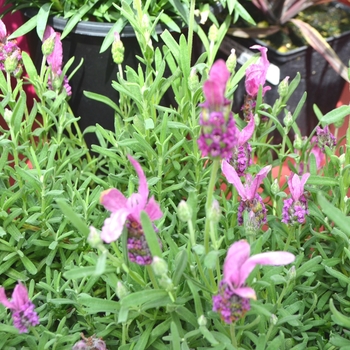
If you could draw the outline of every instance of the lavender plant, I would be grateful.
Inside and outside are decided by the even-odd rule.
[[[120,94],[120,102],[90,92],[85,94],[107,104],[115,110],[115,131],[108,131],[97,125],[81,132],[70,110],[68,88],[72,62],[61,63],[59,36],[48,28],[41,71],[37,73],[29,56],[21,52],[24,69],[29,75],[12,77],[5,64],[0,74],[1,110],[8,126],[1,128],[0,267],[0,348],[57,349],[333,349],[349,347],[348,293],[349,223],[349,130],[343,141],[331,133],[331,124],[339,125],[350,112],[350,106],[342,106],[324,115],[315,107],[320,123],[311,135],[302,135],[295,122],[305,98],[293,109],[287,108],[287,101],[300,81],[300,76],[281,82],[279,99],[272,105],[264,104],[266,70],[268,66],[264,48],[256,47],[260,52],[236,71],[234,51],[227,61],[216,61],[215,56],[231,19],[211,30],[209,38],[198,28],[205,50],[196,62],[191,62],[194,27],[176,41],[167,30],[159,36],[164,46],[154,48],[151,29],[145,30],[143,8],[123,3],[124,15],[132,18],[143,54],[137,69],[123,65],[122,39],[116,35],[113,56],[120,69],[113,86]],[[248,120],[242,120],[230,111],[235,85],[245,78],[250,102],[243,105]],[[31,108],[22,89],[24,83],[33,84],[37,97]],[[83,132],[95,132],[100,142],[90,151],[84,143]],[[270,138],[274,128],[282,134],[282,144],[272,144]],[[163,105],[164,92],[173,92],[173,105]],[[275,117],[283,110],[287,113],[283,124]],[[297,136],[294,141],[288,137],[291,127]],[[165,68],[172,73],[165,78]]]

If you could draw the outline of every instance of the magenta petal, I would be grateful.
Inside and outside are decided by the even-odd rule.
[[[104,224],[101,231],[101,238],[104,242],[109,243],[115,241],[119,238],[122,233],[126,220],[129,214],[129,212],[130,211],[122,209],[118,211],[111,214],[110,218],[107,218],[104,222]]]
[[[8,308],[12,309],[13,307],[12,303],[8,300],[5,293],[5,289],[2,287],[0,287],[0,303],[4,305],[7,309]]]
[[[47,57],[47,61],[48,63],[51,67],[53,73],[56,74],[61,74],[61,72],[63,61],[63,52],[62,43],[60,37],[60,33],[55,32],[55,40],[53,52],[49,55]]]
[[[300,184],[302,191],[303,193],[304,191],[304,187],[307,181],[310,176],[310,173],[306,173],[304,174],[303,174],[301,179]]]
[[[242,131],[238,133],[238,144],[241,145],[242,145],[248,141],[252,136],[254,132],[255,127],[255,123],[254,118],[251,118],[246,127],[242,129]]]
[[[288,252],[279,251],[277,252],[270,252],[262,253],[255,255],[251,256],[250,258],[245,261],[241,267],[241,272],[242,284],[247,279],[249,275],[257,265],[270,265],[274,266],[285,265],[292,263],[295,259],[294,255]]]
[[[306,182],[310,175],[309,173],[308,173],[303,174],[301,181],[297,174],[293,174],[288,180],[288,183],[291,194],[294,201],[298,201],[302,195],[304,191],[304,186]]]
[[[116,212],[118,210],[126,207],[127,200],[125,196],[118,190],[114,188],[102,192],[100,199],[100,203],[108,210],[112,212]]]
[[[14,289],[14,290],[12,294],[12,300],[11,302],[13,306],[13,309],[17,310],[21,310],[21,309],[25,303],[26,304],[29,300],[28,293],[26,288],[23,284],[19,282]]]
[[[146,204],[149,192],[146,178],[142,168],[138,162],[132,157],[129,154],[128,158],[134,167],[139,178],[139,189],[138,193],[139,193],[141,197],[141,200],[140,207],[142,203],[143,204],[142,206],[143,208]]]
[[[43,42],[52,37],[56,36],[56,32],[54,30],[51,26],[46,26],[43,37]]]
[[[4,41],[4,38],[5,40],[7,34],[7,30],[5,25],[3,21],[1,19],[0,21],[0,41]]]
[[[250,253],[250,246],[247,241],[243,240],[233,243],[229,249],[223,266],[223,271],[224,281],[232,287],[240,287],[244,282],[241,276],[241,267],[244,263],[249,257]]]
[[[218,106],[223,105],[225,100],[224,96],[224,92],[216,81],[207,80],[203,85],[203,90],[206,100],[204,105],[207,106]]]
[[[239,288],[233,289],[234,293],[243,298],[256,299],[256,294],[254,290],[252,288],[248,287],[243,287]]]
[[[250,200],[254,199],[259,187],[263,180],[267,175],[271,169],[273,167],[270,165],[261,169],[258,174],[257,174],[249,187],[249,190],[246,191],[248,199]]]
[[[224,92],[226,88],[226,85],[230,77],[230,73],[228,69],[224,60],[220,59],[218,59],[212,66],[209,73],[209,80],[212,81],[216,82],[219,86],[221,86],[222,91]]]
[[[151,197],[148,202],[145,208],[145,212],[147,213],[151,221],[157,220],[161,218],[163,214],[158,203],[155,201],[154,197]]]
[[[222,171],[226,178],[229,183],[233,184],[236,189],[237,189],[238,193],[244,201],[247,200],[247,197],[245,188],[242,183],[236,171],[235,170],[227,161],[223,160],[222,163]]]

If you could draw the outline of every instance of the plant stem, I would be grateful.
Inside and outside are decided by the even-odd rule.
[[[237,348],[237,341],[235,331],[235,324],[234,322],[230,324],[230,332],[232,345]]]
[[[150,265],[146,265],[146,268],[149,276],[154,288],[157,289],[159,289],[159,287],[155,276],[151,266]]]
[[[213,200],[214,190],[217,174],[220,164],[220,160],[218,159],[214,159],[211,171],[211,175],[208,187],[207,195],[206,208],[206,215],[205,226],[204,239],[205,253],[208,254],[209,250],[210,227],[210,213],[212,205]]]

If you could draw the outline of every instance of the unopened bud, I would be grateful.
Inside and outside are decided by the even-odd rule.
[[[92,248],[96,248],[100,246],[102,244],[102,240],[99,233],[97,231],[95,227],[91,226],[90,227],[90,232],[88,236],[87,241],[90,245]]]
[[[278,320],[277,316],[275,314],[271,314],[270,319],[270,324],[275,326],[277,324]]]
[[[180,221],[186,222],[192,219],[192,210],[185,200],[181,200],[178,206],[177,214]]]
[[[4,67],[6,72],[9,73],[13,73],[18,67],[19,60],[18,58],[18,54],[19,53],[15,52],[11,54],[13,55],[7,57],[4,62]]]
[[[271,191],[274,196],[276,196],[276,194],[280,192],[280,187],[277,179],[275,179],[271,186]]]
[[[345,153],[344,153],[342,154],[338,157],[341,167],[342,166],[345,164]]]
[[[124,55],[125,49],[123,43],[120,39],[120,36],[118,32],[115,32],[114,37],[115,38],[112,45],[112,49],[111,49],[113,61],[117,64],[121,64],[122,63],[124,59]]]
[[[296,277],[296,271],[295,266],[292,266],[289,270],[287,274],[287,280],[290,281],[294,280]]]
[[[42,47],[41,47],[43,55],[46,56],[48,56],[53,52],[55,44],[55,35],[53,35],[49,37],[42,43]]]
[[[210,218],[211,220],[216,223],[219,222],[221,216],[221,212],[219,204],[217,200],[213,200],[212,207],[211,205]]]
[[[280,96],[280,97],[284,97],[286,96],[288,92],[288,87],[289,87],[288,83],[289,77],[288,75],[286,78],[281,81],[278,87],[278,92]]]
[[[209,40],[212,42],[216,42],[218,37],[218,29],[216,25],[214,24],[212,24],[209,29],[208,36]]]
[[[289,110],[283,120],[284,123],[287,128],[290,128],[292,125],[294,121],[293,122],[293,117],[290,111]]]
[[[170,291],[174,289],[174,287],[171,277],[170,279],[167,275],[163,275],[159,281],[160,286],[164,288],[166,291]]]
[[[8,125],[10,125],[12,116],[13,114],[13,112],[7,108],[5,108],[4,111],[4,115],[3,117],[5,121]]]
[[[201,315],[198,319],[197,321],[199,326],[206,326],[207,324],[207,320],[205,316],[203,315]]]
[[[258,114],[255,114],[254,117],[254,122],[256,127],[258,127],[260,124],[261,120]]]
[[[199,85],[199,79],[198,77],[196,68],[192,68],[190,74],[190,75],[188,79],[188,83],[189,89],[193,94],[196,91]]]
[[[297,134],[296,133],[295,138],[293,143],[293,147],[298,150],[301,150],[303,146],[303,141],[299,135]]]
[[[121,299],[128,295],[129,293],[129,292],[122,282],[118,281],[117,283],[116,290],[116,294],[119,299]]]
[[[157,256],[154,257],[151,265],[154,272],[157,276],[162,276],[168,273],[168,266],[164,259],[161,258]]]
[[[233,73],[235,70],[237,62],[237,57],[235,51],[235,49],[232,49],[230,54],[226,62],[227,70],[228,68],[229,72]]]
[[[149,30],[149,24],[150,24],[148,15],[147,14],[143,14],[141,22],[141,28],[144,30]]]

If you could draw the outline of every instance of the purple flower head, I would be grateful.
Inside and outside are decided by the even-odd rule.
[[[238,222],[241,226],[244,220],[243,218],[243,214],[246,209],[248,213],[249,223],[251,227],[259,228],[262,224],[266,223],[266,208],[261,197],[258,193],[258,189],[262,181],[271,169],[271,166],[267,166],[261,169],[254,179],[248,173],[246,176],[246,183],[243,185],[236,171],[225,159],[222,163],[222,170],[229,183],[233,184],[241,198],[241,201],[238,208]]]
[[[294,174],[288,178],[288,184],[291,194],[291,198],[286,199],[284,202],[282,216],[283,214],[282,222],[288,224],[293,225],[298,223],[301,224],[305,222],[306,215],[308,214],[308,206],[307,201],[304,195],[304,187],[306,182],[310,175],[309,173],[303,174],[301,180],[297,174]]]
[[[251,155],[252,150],[251,145],[247,142],[252,136],[254,132],[255,125],[254,118],[251,118],[248,123],[247,126],[240,131],[236,126],[236,130],[237,144],[233,148],[232,155],[226,159],[234,168],[239,176],[243,176],[247,168],[252,164],[252,160]]]
[[[259,45],[255,45],[250,47],[252,49],[256,49],[261,52],[261,56],[258,62],[249,66],[246,70],[246,76],[245,85],[246,91],[250,96],[255,98],[257,96],[260,86],[265,85],[267,72],[269,66],[269,62],[267,58],[267,48]],[[263,96],[265,92],[271,89],[269,86],[263,87]]]
[[[322,152],[325,152],[325,148],[326,146],[330,148],[332,150],[335,148],[336,144],[336,140],[334,136],[329,130],[329,128],[327,124],[323,129],[319,126],[316,128],[317,140],[318,145]]]
[[[229,101],[225,97],[226,85],[230,77],[230,73],[227,68],[225,61],[219,58],[213,65],[210,70],[208,79],[203,86],[203,90],[206,100],[201,106],[207,108],[211,111],[216,111],[221,110],[223,106],[229,105]]]
[[[72,350],[107,350],[107,348],[105,342],[101,339],[103,338],[98,338],[94,335],[88,338],[85,337],[84,334],[81,334],[81,337],[84,339],[79,341],[73,346]]]
[[[100,201],[103,206],[113,214],[105,221],[101,234],[101,238],[107,243],[117,240],[120,236],[127,220],[133,223],[141,224],[140,217],[141,211],[145,211],[152,221],[159,219],[162,215],[159,205],[155,201],[153,196],[148,200],[149,192],[146,178],[139,163],[135,159],[130,156],[128,156],[130,162],[131,162],[135,169],[139,178],[139,191],[127,198],[118,190],[114,188],[103,192],[101,195]]]
[[[0,286],[0,303],[11,310],[14,323],[14,326],[18,329],[20,333],[27,333],[30,326],[35,326],[39,324],[39,318],[37,314],[34,310],[35,306],[34,305],[29,298],[27,290],[25,286],[19,282],[14,289],[12,296],[12,300],[10,301],[7,299],[4,288]]]
[[[46,56],[46,60],[51,69],[52,74],[49,81],[49,85],[50,89],[55,90],[59,90],[64,87],[68,96],[72,95],[70,84],[69,86],[68,78],[65,76],[62,77],[63,53],[63,49],[61,39],[61,34],[55,31],[51,26],[47,26],[44,33],[43,40],[43,47],[53,45],[52,49],[48,49],[50,53]]]
[[[250,274],[257,265],[270,265],[274,266],[285,265],[291,263],[295,260],[295,256],[288,252],[278,251],[280,252],[269,252],[261,253],[250,257],[250,246],[245,240],[241,240],[231,245],[228,251],[223,268],[223,279],[220,284],[219,288],[218,295],[213,296],[213,310],[219,312],[222,318],[226,323],[230,323],[234,322],[243,316],[250,308],[249,299],[256,299],[256,292],[251,288],[246,286],[246,280]]]

